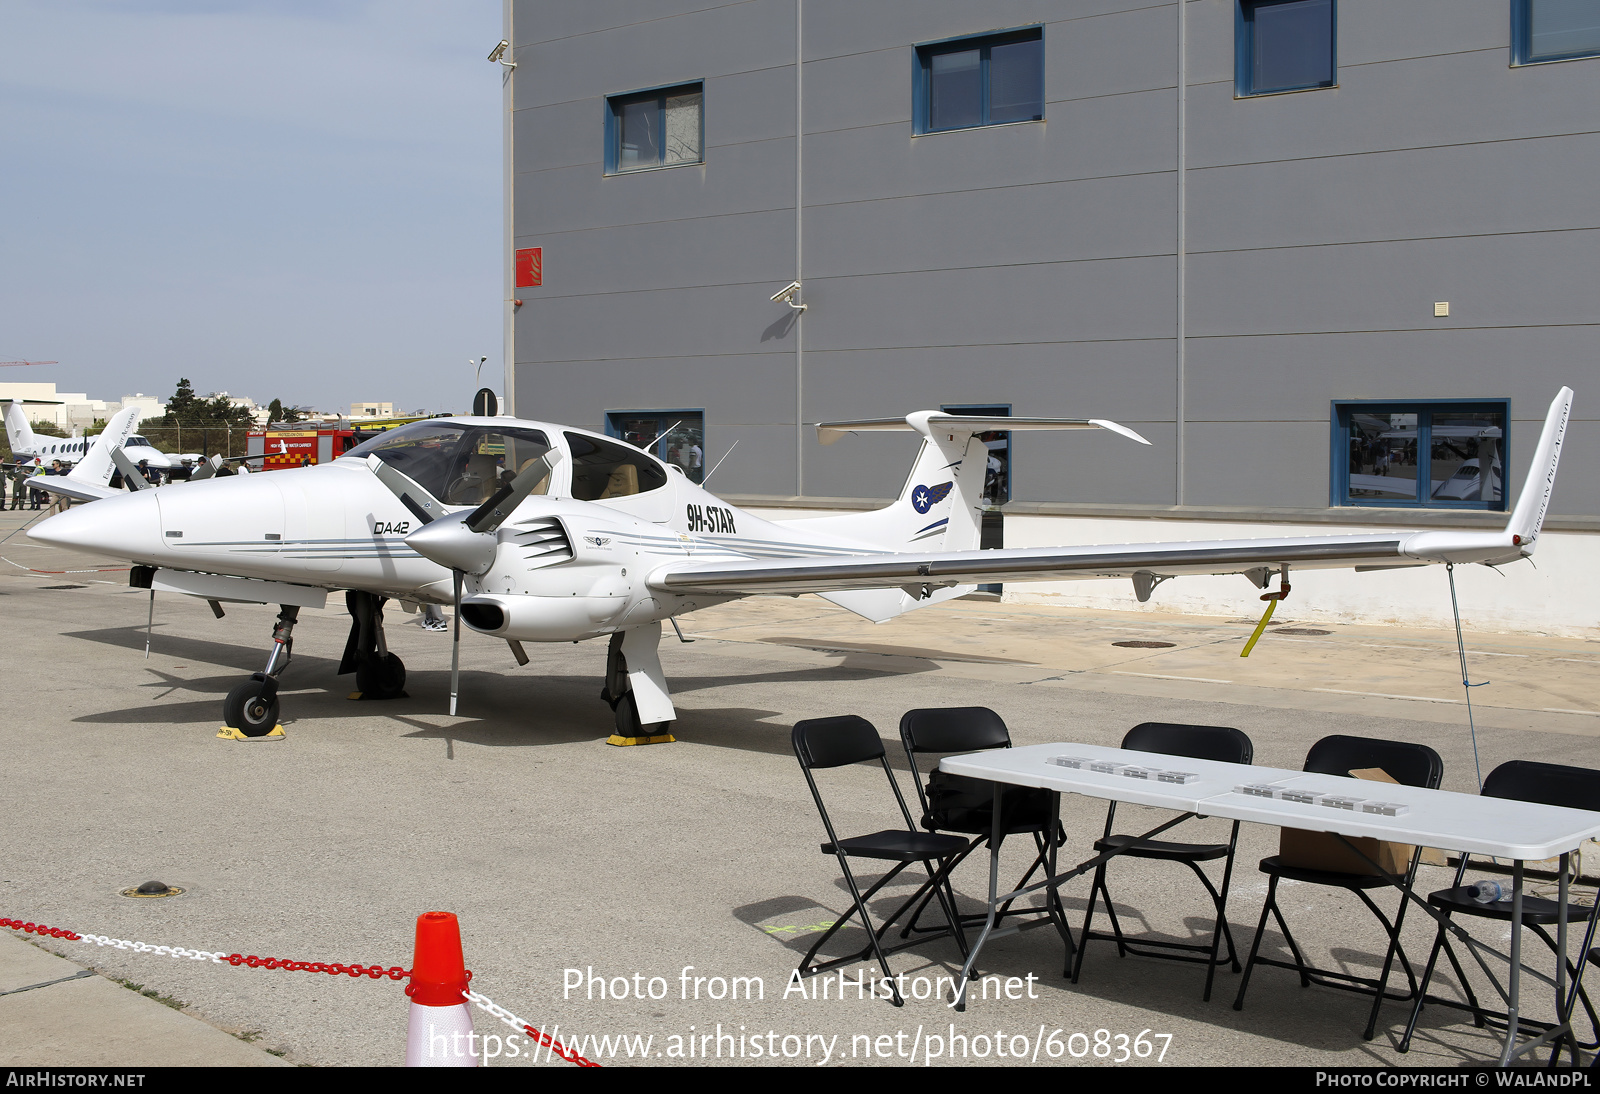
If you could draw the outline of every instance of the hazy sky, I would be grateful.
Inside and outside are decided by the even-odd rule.
[[[0,0],[0,359],[55,359],[60,365],[0,369],[0,380],[49,381],[108,400],[136,390],[166,398],[183,375],[201,392],[216,390],[330,409],[365,400],[393,401],[404,409],[467,409],[474,386],[467,358],[488,355],[484,382],[501,388],[501,67],[485,60],[502,33],[500,0]]]

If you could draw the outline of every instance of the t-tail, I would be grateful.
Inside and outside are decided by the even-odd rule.
[[[830,445],[849,432],[915,431],[924,440],[898,498],[889,507],[871,512],[784,522],[791,527],[847,537],[887,552],[977,550],[980,544],[984,488],[990,452],[981,435],[995,431],[1107,429],[1148,445],[1149,441],[1130,429],[1109,420],[965,415],[938,411],[920,411],[898,418],[821,423],[817,426],[820,443]],[[877,622],[972,591],[974,586],[962,585],[949,588],[919,589],[915,587],[825,594],[826,598]]]
[[[64,476],[37,476],[29,481],[34,487],[82,501],[91,501],[121,493],[108,485],[116,468],[115,458],[136,430],[143,409],[137,406],[128,406],[114,415],[100,434],[94,438],[83,458]]]

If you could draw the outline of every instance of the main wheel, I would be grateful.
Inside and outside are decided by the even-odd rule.
[[[406,677],[405,665],[397,655],[391,653],[381,658],[375,656],[361,660],[357,665],[356,676],[357,689],[364,697],[374,699],[392,699],[402,695]]]
[[[614,719],[617,735],[626,738],[642,738],[664,735],[670,732],[671,722],[654,723],[647,725],[641,724],[633,692],[629,691],[618,699],[614,708]]]
[[[258,737],[268,735],[278,723],[280,708],[279,701],[275,693],[269,700],[265,694],[268,685],[252,678],[243,682],[230,691],[224,702],[224,720],[226,725],[239,730],[247,737]]]

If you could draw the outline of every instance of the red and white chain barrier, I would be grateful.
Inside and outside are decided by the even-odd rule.
[[[305,971],[369,979],[412,980],[405,991],[412,999],[412,1034],[407,1054],[409,1066],[428,1066],[439,1061],[430,1058],[429,1025],[422,1026],[419,1058],[418,1010],[431,1018],[450,1018],[450,1029],[471,1030],[470,1014],[463,999],[523,1033],[558,1057],[582,1067],[600,1067],[465,985],[472,975],[461,968],[459,933],[453,913],[425,913],[418,922],[418,953],[414,955],[413,970],[390,966],[313,962],[159,945],[74,931],[0,916],[0,926],[26,933],[125,951],[243,967],[291,971]],[[439,941],[428,938],[430,926],[456,938],[452,953],[447,944],[442,963],[433,952]],[[415,970],[429,979],[425,985],[412,976]],[[471,1067],[477,1062],[469,1056],[465,1062]],[[448,1037],[442,1026],[437,1033]],[[448,917],[448,925],[437,921]]]

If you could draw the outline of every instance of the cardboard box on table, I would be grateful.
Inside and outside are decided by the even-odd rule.
[[[1360,855],[1335,834],[1290,828],[1281,828],[1279,860],[1284,865],[1305,869],[1359,875],[1371,875],[1378,872],[1362,855],[1376,862],[1385,873],[1403,876],[1409,868],[1416,847],[1367,837],[1348,837],[1349,843],[1360,849]],[[1349,774],[1356,779],[1394,784],[1399,782],[1379,768],[1350,770]]]

